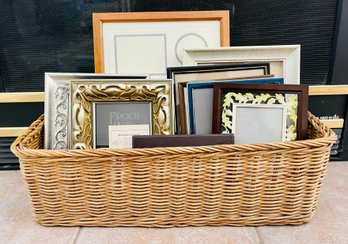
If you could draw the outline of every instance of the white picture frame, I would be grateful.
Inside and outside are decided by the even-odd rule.
[[[144,79],[149,78],[145,75],[112,74],[77,73],[45,73],[45,103],[44,108],[45,122],[45,126],[44,147],[47,149],[69,149],[69,135],[68,131],[69,123],[69,109],[70,87],[70,80],[77,79],[123,79],[126,77]]]
[[[179,11],[177,12],[145,12],[123,13],[94,13],[93,18],[95,73],[142,73],[150,75],[152,79],[162,79],[166,78],[166,67],[182,66],[182,55],[184,48],[197,47],[212,47],[229,46],[229,11]]]
[[[183,55],[183,65],[188,66],[212,63],[218,64],[229,63],[243,63],[264,62],[277,63],[282,62],[283,66],[283,76],[285,84],[300,84],[300,65],[301,45],[276,45],[274,46],[252,46],[230,47],[211,48],[189,49],[185,49]],[[272,65],[271,67],[271,74],[272,72]]]
[[[236,144],[255,144],[260,143],[281,142],[285,141],[286,133],[286,125],[287,109],[285,105],[281,104],[233,104],[233,111],[232,132],[234,135]],[[261,112],[262,116],[259,116]],[[263,120],[267,122],[263,123]],[[247,112],[245,111],[250,110]]]

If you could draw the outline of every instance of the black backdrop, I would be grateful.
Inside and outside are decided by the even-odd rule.
[[[0,0],[0,91],[43,91],[43,72],[93,72],[93,52],[92,23],[91,16],[93,12],[140,11],[168,11],[191,10],[230,10],[231,29],[231,46],[250,45],[302,44],[301,82],[307,84],[325,84],[329,68],[337,7],[337,0],[289,0],[285,1],[273,0],[216,0],[194,1],[163,0],[41,0]]]

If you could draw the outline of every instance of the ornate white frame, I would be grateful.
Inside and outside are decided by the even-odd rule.
[[[123,79],[126,77],[143,77],[144,80],[148,76],[144,75],[113,74],[75,73],[45,73],[45,107],[44,111],[45,117],[45,128],[44,147],[47,149],[69,149],[69,135],[68,131],[69,125],[69,104],[68,104],[70,96],[70,80],[75,79]]]
[[[202,62],[206,63],[209,62],[252,62],[283,61],[284,84],[300,84],[300,61],[301,45],[277,45],[275,46],[253,46],[231,47],[212,48],[192,49],[185,49],[183,55],[183,65],[188,66],[197,65]]]

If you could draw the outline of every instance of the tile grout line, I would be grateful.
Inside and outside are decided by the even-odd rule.
[[[77,242],[77,240],[81,232],[82,228],[83,227],[78,227],[78,229],[75,235],[75,236],[72,241],[71,244],[76,244]]]
[[[259,231],[259,227],[254,227],[255,231],[257,235],[257,237],[259,241],[260,244],[263,244],[264,242],[262,239],[262,238]]]

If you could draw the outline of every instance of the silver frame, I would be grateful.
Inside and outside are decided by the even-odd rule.
[[[70,91],[70,80],[77,79],[124,79],[124,77],[138,77],[143,76],[145,80],[149,76],[141,74],[137,75],[133,74],[121,74],[77,73],[45,73],[45,105],[44,109],[45,121],[45,125],[44,147],[47,149],[69,149],[69,115],[70,107],[69,109]]]

